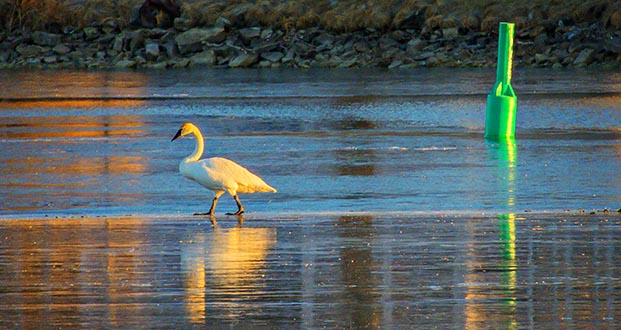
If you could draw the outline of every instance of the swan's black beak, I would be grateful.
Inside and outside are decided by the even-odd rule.
[[[182,132],[182,131],[180,128],[175,135],[171,140],[171,142],[180,137]]]

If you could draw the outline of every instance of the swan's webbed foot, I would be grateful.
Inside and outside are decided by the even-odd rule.
[[[202,213],[193,213],[194,216],[214,216],[214,213],[210,212],[206,212]]]
[[[226,213],[226,215],[231,215],[240,216],[244,214],[244,210],[242,209],[240,210],[236,211],[238,212],[230,213]]]
[[[195,213],[192,215],[197,216],[205,216],[205,215],[213,217],[215,214],[215,209],[218,199],[218,197],[216,197],[212,200],[212,204],[209,211],[206,213]]]

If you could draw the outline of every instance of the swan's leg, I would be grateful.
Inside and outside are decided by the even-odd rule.
[[[194,215],[214,215],[215,209],[218,199],[218,197],[214,197],[213,201],[212,199],[212,204],[210,208],[209,212],[205,213],[194,213]]]
[[[238,196],[236,195],[233,196],[233,197],[235,201],[236,202],[238,207],[238,211],[234,213],[226,213],[229,215],[240,215],[244,213],[244,209],[240,201]]]
[[[213,201],[212,199],[212,204],[208,213],[210,215],[214,215],[215,211],[215,209],[218,199],[218,197],[214,197]]]

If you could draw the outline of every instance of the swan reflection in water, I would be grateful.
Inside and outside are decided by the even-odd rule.
[[[262,291],[266,260],[269,251],[275,247],[277,239],[277,228],[241,228],[244,219],[240,217],[238,226],[234,228],[226,228],[214,227],[213,233],[200,232],[182,245],[181,259],[182,273],[184,277],[184,300],[189,321],[193,323],[204,323],[206,318],[212,319],[217,318],[225,320],[230,320],[241,314],[249,314],[257,302],[250,299]]]

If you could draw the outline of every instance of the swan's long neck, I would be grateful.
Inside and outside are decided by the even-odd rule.
[[[204,150],[204,142],[203,137],[201,133],[198,129],[196,129],[191,132],[195,135],[196,141],[196,145],[194,150],[192,154],[185,158],[186,161],[198,161],[202,155]]]

